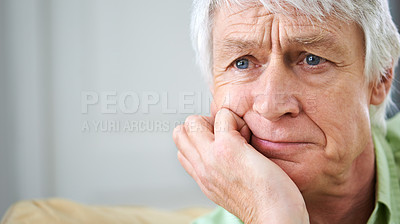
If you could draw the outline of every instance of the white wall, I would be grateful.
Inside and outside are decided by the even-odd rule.
[[[3,186],[0,190],[0,207],[2,212],[12,202],[18,199],[43,196],[46,192],[47,178],[46,172],[47,168],[46,141],[46,123],[44,119],[48,112],[44,106],[46,83],[43,71],[44,63],[43,53],[44,43],[43,25],[40,18],[40,4],[35,1],[1,1],[1,47],[0,51],[1,57],[2,95],[3,99],[1,113],[1,117],[4,122],[1,126],[3,139],[1,149],[2,153],[1,160],[2,168],[0,181]]]
[[[86,203],[107,204],[126,204],[145,205],[166,208],[175,208],[192,205],[212,205],[202,194],[195,183],[185,172],[176,159],[176,150],[171,134],[175,122],[182,121],[189,113],[182,112],[182,97],[185,92],[194,92],[185,98],[194,101],[194,105],[186,105],[186,109],[194,108],[195,113],[207,113],[209,98],[207,88],[194,64],[194,58],[189,39],[190,1],[84,0],[2,0],[0,4],[1,72],[0,87],[2,98],[1,118],[0,183],[0,213],[4,212],[6,207],[17,200],[47,197],[62,197]],[[161,97],[160,102],[149,107],[149,113],[145,113],[144,100],[135,114],[125,114],[120,111],[110,114],[102,113],[103,101],[88,107],[88,113],[82,113],[81,95],[91,91],[101,96],[110,91],[115,91],[118,97],[129,91],[135,92],[141,98],[150,92]],[[118,122],[122,125],[131,121],[162,122],[169,125],[168,130],[116,131],[95,131],[92,125],[89,131],[82,131],[82,126],[86,121],[90,126],[99,121]],[[161,102],[168,99],[168,109],[178,109],[178,113],[167,113]],[[127,107],[132,106],[132,102],[127,99]],[[169,99],[163,97],[166,92]]]

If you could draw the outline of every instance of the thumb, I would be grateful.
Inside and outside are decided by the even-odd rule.
[[[226,108],[221,108],[217,113],[215,117],[214,130],[214,132],[215,138],[237,131],[248,142],[250,141],[251,133],[250,129],[242,118],[232,111]]]

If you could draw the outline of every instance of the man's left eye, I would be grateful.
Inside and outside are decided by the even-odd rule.
[[[326,62],[326,59],[320,57],[312,54],[305,56],[304,63],[306,63],[308,65],[312,66],[316,66],[322,63]]]

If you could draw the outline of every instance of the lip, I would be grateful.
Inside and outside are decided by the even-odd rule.
[[[259,138],[253,134],[251,137],[250,143],[255,149],[268,158],[279,158],[289,156],[300,153],[308,148],[315,143],[307,142],[287,141],[283,140],[275,141],[267,140]]]

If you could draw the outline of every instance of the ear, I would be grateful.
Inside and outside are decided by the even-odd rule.
[[[389,93],[393,79],[394,74],[393,73],[394,70],[393,67],[386,71],[386,76],[381,76],[380,80],[374,83],[372,87],[371,97],[370,100],[370,104],[377,105],[379,105],[384,102],[385,99]]]

